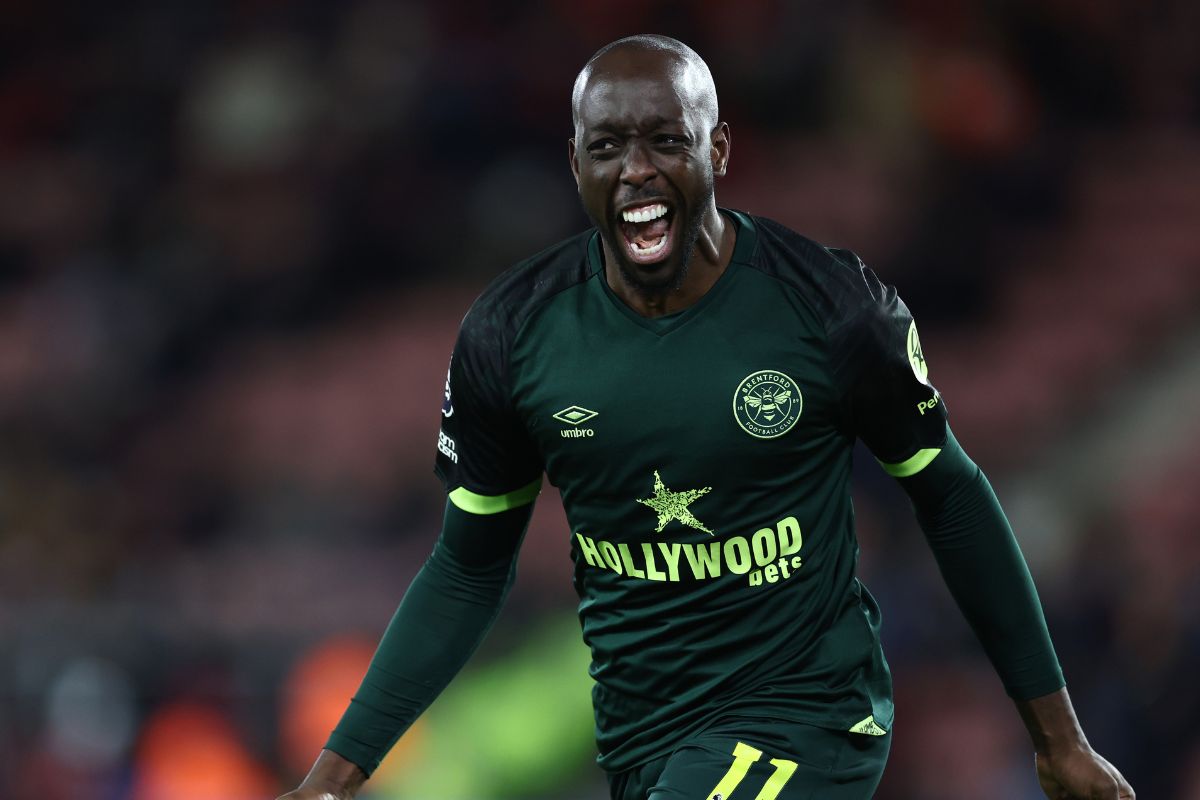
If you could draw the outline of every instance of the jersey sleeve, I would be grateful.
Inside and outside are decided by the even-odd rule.
[[[946,439],[947,408],[941,395],[929,379],[929,370],[912,315],[893,287],[883,284],[872,271],[855,258],[861,272],[863,294],[857,312],[852,316],[841,342],[846,351],[841,355],[849,373],[849,405],[854,433],[862,439],[889,474],[900,478],[916,474],[937,455]]]
[[[496,513],[531,502],[540,490],[542,467],[540,455],[515,409],[511,398],[505,337],[493,326],[487,324],[487,314],[473,308],[462,324],[449,367],[444,393],[435,469],[453,503],[464,511],[487,514]]]

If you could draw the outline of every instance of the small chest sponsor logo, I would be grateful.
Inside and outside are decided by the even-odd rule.
[[[590,428],[579,428],[581,424],[598,416],[598,412],[576,405],[572,405],[557,412],[552,415],[554,419],[572,427],[560,430],[560,435],[564,438],[584,438],[594,436],[594,430]]]
[[[735,391],[733,401],[733,414],[738,425],[749,435],[762,439],[772,439],[787,433],[798,421],[802,408],[802,397],[798,384],[787,375],[777,370],[761,370],[748,376],[741,381]]]

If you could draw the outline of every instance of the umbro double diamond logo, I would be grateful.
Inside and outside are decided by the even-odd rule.
[[[594,430],[590,428],[579,428],[581,424],[598,416],[598,412],[576,405],[572,405],[557,412],[552,415],[553,419],[573,427],[560,430],[562,438],[582,438],[594,436]]]
[[[598,412],[587,409],[577,405],[572,405],[553,414],[553,418],[562,422],[575,426],[587,421],[597,416]]]

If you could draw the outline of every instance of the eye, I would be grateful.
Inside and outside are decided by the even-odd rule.
[[[656,142],[662,145],[670,147],[679,146],[686,146],[690,142],[685,134],[664,133],[660,134],[656,137]]]
[[[613,151],[618,148],[618,143],[614,139],[606,138],[591,142],[587,147],[588,152],[594,154],[601,154]]]

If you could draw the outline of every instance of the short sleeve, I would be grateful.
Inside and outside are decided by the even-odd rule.
[[[882,284],[871,270],[861,266],[864,287],[867,293],[843,340],[850,351],[844,355],[851,376],[849,404],[854,430],[890,474],[901,478],[917,473],[937,455],[946,439],[947,408],[941,395],[930,381],[929,369],[913,317],[893,287]]]
[[[505,337],[494,334],[473,310],[463,322],[450,363],[444,392],[435,468],[453,502],[464,510],[479,513],[496,513],[532,501],[540,488],[542,468],[540,455],[512,404],[507,366]]]

